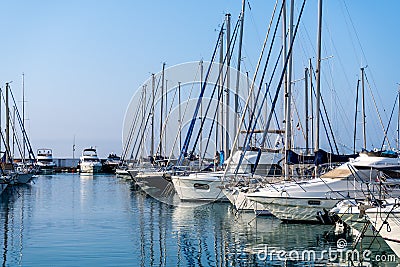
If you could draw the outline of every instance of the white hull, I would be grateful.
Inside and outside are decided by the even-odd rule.
[[[322,179],[314,179],[309,181],[293,183],[280,183],[263,188],[258,192],[246,194],[249,199],[265,205],[266,208],[275,216],[282,220],[289,221],[303,221],[318,222],[317,213],[323,209],[330,210],[340,201],[348,197],[348,191],[349,187],[354,188],[346,179],[337,179],[326,178]],[[355,194],[357,192],[351,192]]]
[[[335,206],[338,201],[337,199],[320,199],[316,198],[312,199],[306,198],[292,198],[278,197],[274,198],[272,197],[267,200],[254,198],[252,197],[251,199],[263,204],[273,215],[280,219],[284,221],[319,222],[317,218],[317,214],[324,209],[328,210]]]
[[[210,173],[194,173],[187,176],[172,176],[172,181],[176,191],[180,199],[184,201],[226,201],[228,200],[222,191],[221,180],[223,176],[223,172],[214,172]]]
[[[400,208],[392,209],[393,206],[389,206],[386,208],[379,208],[367,209],[366,213],[371,223],[385,241],[398,257],[400,257]],[[386,225],[385,220],[387,223]]]
[[[85,173],[97,173],[101,172],[101,168],[102,168],[101,164],[93,164],[81,163],[80,166],[80,172]]]
[[[241,190],[242,189],[235,187],[234,187],[227,189],[223,189],[223,192],[228,199],[235,208],[237,211],[248,212],[254,212],[258,215],[272,215],[272,214],[263,204],[255,202],[251,200],[246,197],[246,193]]]

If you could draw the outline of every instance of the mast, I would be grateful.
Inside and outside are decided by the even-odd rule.
[[[167,152],[166,148],[167,132],[167,126],[168,110],[168,80],[165,80],[165,114],[165,125],[163,125],[164,137],[164,153],[166,156]]]
[[[143,85],[142,89],[142,93],[141,97],[142,101],[142,111],[141,109],[142,115],[142,120],[146,119],[145,118],[145,109],[146,95],[145,90],[146,92],[146,85]],[[142,138],[140,148],[141,150],[139,162],[141,162],[143,160],[144,150],[145,144],[144,146],[144,141]],[[142,136],[144,136],[145,132],[145,127],[143,127],[142,130]]]
[[[354,122],[354,127],[353,144],[353,153],[356,153],[356,143],[357,125],[357,119],[358,107],[359,89],[360,80],[359,78],[357,82],[356,97],[355,111]]]
[[[305,154],[308,155],[309,153],[309,129],[308,106],[309,108],[308,99],[308,69],[306,66],[304,75],[305,79],[305,86],[304,90],[305,96],[305,133],[306,149]]]
[[[15,121],[16,107],[14,104],[13,108],[12,121],[13,122],[12,127],[13,134],[12,137],[12,158],[15,158],[15,146],[16,138],[15,140],[16,136],[15,138],[16,133],[15,130],[16,132]],[[24,158],[22,158],[22,162],[24,162]]]
[[[179,101],[178,108],[178,112],[179,120],[178,118],[179,132],[179,149],[181,152],[182,148],[182,133],[181,135],[182,127],[181,110],[181,82],[178,82],[178,103]]]
[[[310,99],[310,109],[311,119],[310,117],[311,123],[311,130],[312,128],[311,135],[311,144],[313,147],[314,141],[314,118],[313,113],[314,115],[314,110],[313,105],[314,107],[313,100],[313,73],[312,60],[313,59],[309,58],[309,81],[310,87],[309,85]]]
[[[6,108],[6,149],[7,153],[6,154],[6,162],[8,163],[10,159],[9,157],[10,145],[9,134],[10,136],[9,125],[9,119],[10,121],[9,112],[9,83],[6,83],[6,95],[5,99],[6,103],[5,102]]]
[[[25,96],[24,79],[24,73],[22,73],[22,118],[23,128],[25,128]],[[22,156],[24,160],[25,158],[25,137],[23,134],[22,139],[23,154]]]
[[[398,90],[398,114],[397,131],[397,151],[399,152],[400,132],[400,84],[397,85],[399,85]]]
[[[291,87],[292,81],[291,83],[292,77],[292,52],[289,57],[287,72],[285,75],[285,150],[287,151],[285,157],[285,179],[287,180],[289,177],[289,166],[288,159],[287,155],[288,151],[292,149],[292,145],[291,122]],[[293,38],[293,24],[294,0],[291,0],[290,6],[289,25],[288,34],[288,38],[286,38],[286,0],[284,0],[283,20],[284,46],[284,52],[286,56],[287,51],[286,42],[291,43]]]
[[[201,158],[203,154],[202,141],[203,138],[202,131],[200,133],[199,152],[200,150],[199,157],[199,166],[201,166],[202,158]],[[203,60],[202,60],[199,62],[200,66],[200,92],[203,86]],[[202,100],[201,98],[200,103],[200,121],[202,121],[203,117]],[[217,126],[218,128],[218,125]]]
[[[289,180],[289,168],[288,159],[287,155],[289,150],[291,149],[290,126],[290,98],[289,91],[290,83],[288,75],[288,69],[286,69],[284,76],[284,106],[285,128],[285,159],[284,164],[285,170],[284,172],[285,180]],[[282,15],[282,29],[283,55],[285,55],[283,58],[283,66],[285,63],[287,52],[287,36],[286,13],[286,0],[283,0]],[[288,63],[288,68],[290,65]],[[290,57],[288,60],[290,61]]]
[[[151,157],[154,157],[154,112],[155,106],[154,108],[155,94],[155,75],[156,74],[152,73],[152,102],[151,115],[152,113],[151,120],[151,138],[150,153]]]
[[[224,87],[224,77],[223,73],[224,57],[224,50],[223,31],[222,33],[221,40],[219,64],[220,64],[220,68],[219,70],[220,74],[219,83],[219,92],[218,96],[221,96],[219,105],[220,115],[219,119],[221,120],[219,122],[220,126],[220,146],[221,150],[223,149],[224,139],[224,131],[223,127],[224,123],[224,112],[223,108],[224,102],[224,97],[223,93]]]
[[[317,47],[317,59],[316,80],[316,106],[315,115],[316,113],[315,120],[315,144],[314,151],[318,153],[320,142],[319,138],[320,124],[320,118],[319,114],[320,108],[320,91],[321,63],[321,52],[322,18],[322,0],[318,0],[318,26]],[[318,168],[316,165],[315,167],[315,176],[317,177],[318,172]]]
[[[367,149],[366,138],[366,123],[365,106],[365,95],[364,78],[364,67],[362,67],[361,70],[361,74],[362,80],[361,78],[362,92],[362,122],[363,128],[362,126],[363,134],[363,150],[365,150]]]
[[[226,85],[226,89],[225,110],[225,128],[223,132],[224,134],[225,132],[224,144],[225,158],[229,157],[230,152],[229,154],[230,149],[229,144],[229,113],[230,91],[230,60],[231,60],[229,48],[230,48],[231,36],[230,32],[231,22],[231,14],[226,14],[226,22],[227,32],[226,36],[227,48],[227,63],[226,70],[227,68]]]
[[[164,101],[164,77],[165,63],[163,63],[162,66],[162,74],[161,91],[161,99],[160,116],[160,135],[159,152],[160,154],[158,155],[162,156],[162,135],[163,121],[163,117]]]
[[[239,129],[239,120],[238,122],[239,116],[239,92],[240,80],[241,60],[242,47],[243,35],[244,22],[245,4],[246,0],[242,0],[242,7],[240,21],[240,34],[239,38],[238,57],[238,62],[236,79],[235,100],[235,110],[234,123],[235,131],[233,132],[237,132]],[[231,149],[233,150],[237,150],[238,149],[238,145],[236,145],[236,147]]]

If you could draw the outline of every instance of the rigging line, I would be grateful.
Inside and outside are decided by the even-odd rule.
[[[376,233],[377,234],[374,234],[373,238],[368,248],[369,249],[371,248],[373,243],[379,234],[383,227],[387,222],[388,217],[389,219],[390,214],[394,214],[393,211],[399,206],[395,204],[393,206],[392,204],[391,210],[388,212],[386,212],[386,217],[383,221],[382,218],[382,216],[381,219],[382,223],[380,227]],[[381,216],[382,213],[380,210],[383,208],[381,207],[377,207],[376,210],[377,210],[376,215],[377,216],[378,216],[378,212]],[[375,223],[377,223],[377,218],[376,216],[375,218]],[[376,227],[376,224],[373,226]],[[379,208],[379,211],[378,210]]]
[[[195,83],[192,83],[192,86],[189,93],[188,99],[186,102],[185,108],[183,114],[183,116],[181,116],[179,124],[180,128],[179,126],[180,131],[182,128],[182,122],[184,117],[185,117],[191,98],[192,93],[194,88]],[[178,138],[181,133],[178,129],[177,135],[175,137],[174,143],[171,150],[168,160],[167,165],[168,166],[172,158],[173,152],[177,144]],[[195,79],[197,79],[198,72],[200,71],[201,71],[201,64],[203,64],[203,63],[202,59],[199,63],[200,63],[198,67],[198,71],[197,73],[196,71]],[[212,64],[211,62],[210,64]],[[182,84],[181,85],[182,87]]]
[[[189,128],[183,145],[177,163],[178,166],[182,164],[184,158],[188,148],[196,120],[200,107],[200,106],[204,93],[207,83],[211,70],[212,64],[211,64],[210,65],[207,71],[204,83],[203,83],[202,87],[196,106]],[[223,22],[221,28],[214,50],[211,59],[211,63],[215,60],[214,59],[219,45],[219,43],[222,38],[222,33],[224,25],[224,23]]]
[[[283,51],[283,47],[281,46],[280,52],[275,64],[272,74],[265,93],[262,100],[261,105],[258,110],[258,112],[252,127],[251,131],[247,131],[240,158],[235,170],[235,176],[238,173],[240,166],[249,147],[248,148],[249,143],[251,140],[257,125],[257,122],[262,113],[263,109],[263,106],[267,98],[269,91],[271,82],[274,76],[281,57]],[[268,61],[267,61],[264,68],[262,78],[260,84],[262,84],[266,71],[267,67]],[[255,105],[253,110],[252,113],[251,120],[252,120],[254,116],[256,105]],[[259,90],[257,96],[256,100],[258,101],[258,98],[261,90]],[[251,125],[251,121],[249,123],[249,129]],[[276,25],[278,26],[279,22],[279,19]],[[254,169],[255,170],[256,168],[256,164]],[[272,42],[271,45],[272,47]]]
[[[254,132],[256,126],[263,109],[264,104],[268,94],[270,86],[279,62],[279,60],[282,54],[283,48],[281,47],[279,55],[274,67],[273,72],[269,81],[266,92],[263,96],[263,98],[259,108],[258,109],[258,113],[256,118],[255,116],[255,112],[257,108],[257,104],[259,100],[260,94],[263,87],[263,84],[267,68],[269,63],[272,50],[280,20],[282,12],[280,12],[275,27],[270,46],[265,64],[259,85],[256,97],[254,100],[254,105],[251,114],[249,124],[249,130],[252,126],[252,131],[247,131],[246,135],[244,139],[244,142],[240,158],[235,170],[235,176],[239,169],[246,152],[247,152],[249,142],[250,142]],[[271,21],[272,23],[272,18]]]
[[[291,101],[293,101],[293,106],[298,119],[298,124],[300,129],[302,133],[302,135],[305,141],[306,136],[305,135],[304,129],[302,123],[300,119],[300,115],[297,108],[296,102],[294,97],[291,97]],[[291,125],[293,125],[292,123]]]
[[[285,74],[287,67],[289,59],[292,53],[294,41],[295,41],[299,26],[301,17],[302,17],[303,12],[306,1],[307,0],[304,0],[301,9],[296,25],[292,40],[291,41],[289,50],[287,55],[286,55],[284,64],[280,79],[277,88],[278,88],[275,95],[268,118],[263,136],[260,147],[264,146],[266,140],[267,134],[270,124],[273,112],[275,109],[276,104],[282,83],[285,76]]]
[[[16,113],[18,121],[19,122],[22,133],[25,138],[26,143],[25,144],[28,150],[29,154],[29,159],[31,159],[35,160],[35,155],[32,148],[31,144],[24,126],[24,124],[18,110],[15,99],[12,92],[11,87],[10,89],[10,94],[12,98],[14,104],[16,108]]]
[[[235,176],[238,172],[248,148],[249,143],[252,139],[253,134],[257,125],[257,121],[258,121],[262,113],[264,104],[266,101],[271,83],[274,76],[275,76],[275,72],[279,63],[280,58],[282,54],[283,48],[281,47],[279,55],[277,59],[267,87],[266,92],[263,96],[262,102],[258,108],[257,116],[255,118],[255,113],[259,99],[267,68],[269,63],[272,50],[282,12],[280,12],[275,27],[268,54],[264,67],[262,75],[256,97],[254,100],[254,105],[251,114],[249,124],[249,130],[246,134],[239,161],[235,169]],[[253,129],[250,131],[250,127]]]
[[[163,125],[162,131],[160,136],[163,136],[166,130],[167,125],[170,117],[173,105],[175,101],[178,90],[178,87],[174,87],[176,88],[171,88],[169,91],[176,89],[175,90],[170,106],[167,117],[166,117],[164,122]],[[166,91],[165,94],[166,96],[168,93],[168,91]],[[165,89],[168,90],[168,88]],[[165,140],[164,140],[165,142],[167,141]],[[161,157],[161,152],[160,155]],[[166,144],[165,145],[166,147]]]
[[[396,94],[396,96],[392,110],[388,124],[386,129],[384,133],[384,136],[380,150],[382,151],[385,141],[386,138],[387,140],[387,133],[389,129],[389,128],[392,118],[394,111],[394,110],[396,107],[398,96],[398,94]],[[389,147],[391,150],[390,144],[389,142]]]
[[[144,130],[140,139],[139,139],[141,128],[142,130],[143,126],[144,124],[144,129],[147,129],[148,122],[151,116],[153,116],[152,111],[151,109],[153,105],[151,104],[150,106],[150,102],[153,100],[151,99],[153,98],[149,97],[148,103],[145,107],[144,114],[148,114],[147,117],[146,121],[144,121],[144,117],[142,118],[135,141],[133,147],[131,151],[131,159],[133,158],[133,154],[135,150],[137,143],[140,147],[140,145],[142,142],[144,134]],[[157,94],[161,77],[161,75],[156,89],[155,96]],[[140,108],[143,107],[139,105],[137,114],[140,114]],[[135,161],[137,159],[138,151],[139,151],[139,147],[138,146],[137,152],[135,157]],[[150,108],[150,112],[147,111],[148,106]],[[142,103],[143,105],[146,103]],[[140,140],[140,142],[137,141]],[[135,131],[136,133],[136,128]]]
[[[277,129],[281,129],[277,115],[276,111],[274,111],[274,116]],[[268,94],[269,94],[269,98],[271,103],[273,102],[272,100],[272,96],[270,91]],[[283,135],[282,136],[281,134],[282,144],[285,144],[284,140]]]
[[[368,64],[366,56],[362,45],[356,29],[352,19],[349,12],[348,8],[344,0],[343,1],[343,3],[344,5],[348,16],[352,27],[354,31],[357,41],[362,53],[364,59],[366,64]]]
[[[325,104],[324,99],[321,94],[320,99],[321,97],[321,102],[329,128],[335,147],[337,155],[339,152],[335,137],[333,133],[332,127],[330,121]],[[331,143],[325,121],[321,109],[318,112],[322,120],[328,141],[332,152],[334,151]],[[314,95],[314,97],[316,97],[316,93],[313,84],[311,84],[312,91]],[[311,70],[314,76],[315,76],[315,74],[314,70],[315,69]]]
[[[365,54],[364,50],[359,37],[356,30],[355,26],[352,19],[351,18],[350,13],[346,4],[344,0],[343,1],[344,5],[348,16],[355,34],[358,44],[360,47],[363,57],[365,61],[365,64],[368,65],[367,58]],[[371,71],[371,75],[372,81],[373,83],[375,88],[377,88],[373,75]],[[378,97],[381,103],[382,103],[382,101],[379,94],[378,93]]]
[[[217,105],[213,116],[211,127],[209,131],[209,132],[206,145],[204,151],[203,156],[202,158],[204,159],[211,139],[211,135],[213,130],[216,119],[215,119],[219,111],[219,106],[221,101],[220,100],[223,94],[224,90],[220,90],[217,101]],[[192,154],[195,152],[193,151],[190,153]],[[201,131],[200,129],[199,132]],[[218,128],[218,125],[217,126]]]
[[[261,64],[265,48],[267,44],[267,42],[269,38],[270,28],[272,24],[272,19],[274,18],[276,10],[277,5],[279,0],[276,0],[273,12],[264,41],[260,54],[253,77],[253,78],[245,105],[242,112],[242,116],[233,142],[232,148],[233,148],[231,153],[232,155],[239,139],[240,131],[244,123],[246,115],[246,112],[250,103],[250,101],[252,97],[254,89],[254,85],[256,81],[258,71]],[[227,161],[226,168],[224,173],[224,177],[225,177],[229,168],[230,164],[232,160],[231,156]],[[282,2],[280,13],[282,12],[283,4]]]
[[[12,160],[13,158],[11,154],[10,148],[8,147],[7,146],[5,139],[1,130],[0,131],[3,142],[5,146],[5,151],[6,149],[5,153],[7,153],[8,158],[10,162],[8,163],[12,163]],[[1,92],[1,96],[4,103],[6,102],[5,99],[2,89]],[[14,165],[12,165],[13,167],[14,170]]]
[[[130,148],[132,141],[132,137],[136,131],[137,126],[137,121],[139,118],[141,105],[138,105],[134,119],[130,127],[128,136],[127,141],[124,147],[122,155],[122,160],[125,160],[126,157]],[[154,95],[156,95],[157,92],[159,87],[160,79],[157,85],[156,90]],[[132,148],[130,157],[133,158],[133,156],[134,148]],[[151,98],[149,98],[149,103],[150,105]],[[142,125],[143,121],[143,119],[141,122]],[[127,113],[129,111],[128,109]]]
[[[385,129],[380,113],[376,103],[374,95],[368,79],[366,75],[367,74],[364,74],[367,82],[368,88],[370,92],[374,105],[375,108],[381,125],[382,129],[384,133],[384,137],[387,141],[390,148],[391,147],[389,139],[385,130]],[[386,114],[386,112],[383,113]]]
[[[225,65],[225,63],[228,57],[232,55],[233,49],[237,39],[238,29],[240,18],[237,22],[235,27],[233,36],[235,36],[233,42],[229,42],[229,46],[227,47],[227,51],[224,58],[222,65]],[[215,83],[212,94],[208,103],[207,107],[205,111],[205,114],[207,114],[210,108],[211,104],[213,100],[213,97],[218,86],[220,86],[224,87],[224,86],[227,76],[229,69],[228,71],[228,68],[223,77],[222,84],[223,85]],[[194,154],[195,147],[196,147],[202,131],[206,119],[205,115],[202,119],[199,130],[196,137],[193,147],[189,154],[190,155]],[[224,68],[220,68],[218,75],[216,79],[217,81],[221,79],[220,78],[223,71],[224,73]],[[222,94],[218,96],[218,100],[219,102],[222,95]],[[221,93],[225,91],[223,87],[221,91]],[[226,88],[227,91],[230,88]]]

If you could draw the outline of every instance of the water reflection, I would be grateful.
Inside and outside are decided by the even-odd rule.
[[[331,226],[296,224],[283,224],[272,217],[255,217],[253,213],[235,213],[227,203],[216,203],[200,206],[188,203],[181,206],[170,206],[156,200],[137,190],[133,183],[108,175],[81,176],[77,174],[61,174],[50,177],[40,177],[30,186],[15,187],[7,190],[0,198],[0,232],[3,266],[152,266],[326,266],[328,262],[319,263],[294,261],[264,260],[259,258],[257,253],[264,248],[289,251],[294,250],[312,249],[318,252],[333,246],[336,240],[327,239],[327,234],[333,231]],[[389,249],[381,239],[373,248],[374,253],[385,251],[390,254]],[[376,263],[372,266],[396,266],[398,263]]]

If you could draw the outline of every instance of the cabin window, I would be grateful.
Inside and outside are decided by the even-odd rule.
[[[209,185],[207,184],[195,183],[194,186],[195,189],[207,190],[209,189]]]
[[[317,200],[309,200],[308,203],[310,205],[321,205],[321,201]]]

